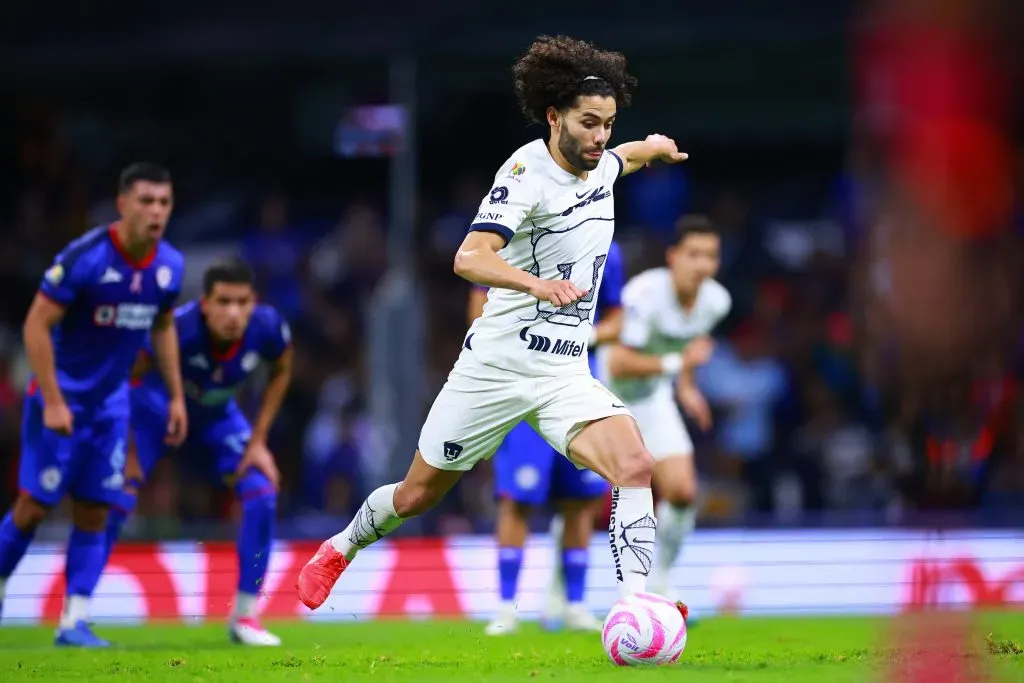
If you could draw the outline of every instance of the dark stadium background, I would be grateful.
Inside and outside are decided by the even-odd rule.
[[[566,32],[626,52],[641,87],[614,131],[618,142],[657,131],[674,137],[692,159],[680,169],[639,172],[617,186],[618,230],[631,274],[660,263],[665,237],[681,212],[706,211],[724,232],[723,281],[734,294],[734,312],[720,330],[715,432],[696,438],[704,497],[701,526],[1019,526],[1024,503],[1024,417],[1020,386],[1024,357],[1020,301],[1021,190],[1024,171],[1020,108],[1019,9],[1011,3],[888,3],[889,17],[840,2],[725,0],[706,2],[554,3],[541,15],[518,3],[296,2],[271,5],[214,0],[148,4],[43,0],[0,9],[0,501],[5,508],[15,494],[21,395],[27,374],[19,327],[39,278],[60,246],[91,225],[110,220],[117,171],[132,160],[159,160],[173,171],[178,205],[167,238],[186,253],[192,283],[211,259],[236,250],[253,261],[263,295],[294,323],[297,377],[271,443],[283,473],[280,537],[317,538],[341,528],[367,491],[404,471],[423,412],[456,357],[465,328],[466,284],[451,274],[451,257],[497,165],[538,131],[526,126],[512,101],[510,63],[538,32]],[[163,462],[145,492],[130,538],[229,538],[235,508],[185,453]],[[351,106],[411,103],[413,152],[391,159],[344,159],[333,145],[338,126]],[[403,533],[490,532],[494,514],[489,468],[482,465],[432,514]],[[757,378],[778,368],[787,377],[783,387],[758,393]],[[58,515],[49,529],[58,536],[66,528]]]

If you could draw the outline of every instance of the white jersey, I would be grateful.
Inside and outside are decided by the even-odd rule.
[[[584,180],[557,166],[543,140],[535,140],[516,151],[499,169],[489,195],[484,198],[470,230],[494,231],[508,241],[498,254],[511,265],[546,280],[568,279],[588,294],[583,299],[561,309],[514,290],[491,288],[481,316],[471,325],[466,344],[482,363],[527,376],[542,376],[560,373],[589,373],[587,350],[597,297],[614,230],[614,207],[613,186],[622,171],[622,161],[613,152],[605,152],[596,168]]]
[[[680,304],[669,268],[662,267],[644,271],[628,281],[622,292],[623,320],[620,343],[646,354],[659,355],[681,352],[688,342],[697,337],[708,334],[731,310],[731,296],[724,286],[712,279],[703,280],[693,306],[688,312]],[[614,378],[610,386],[613,392],[626,402],[640,401],[660,392],[672,395],[672,377],[650,376],[642,378]]]

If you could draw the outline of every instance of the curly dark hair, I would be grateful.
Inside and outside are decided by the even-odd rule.
[[[637,80],[626,72],[626,57],[618,52],[601,50],[590,43],[565,36],[542,35],[536,39],[525,54],[517,60],[512,69],[517,100],[526,117],[538,123],[545,123],[548,106],[562,111],[573,106],[578,96],[613,96],[618,107],[628,106],[631,101],[630,89],[636,86]]]

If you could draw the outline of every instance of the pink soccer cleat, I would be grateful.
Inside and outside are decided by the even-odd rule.
[[[296,586],[300,599],[304,605],[311,609],[317,609],[322,605],[330,594],[333,587],[349,563],[343,555],[336,550],[328,539],[321,545],[316,553],[300,571]]]

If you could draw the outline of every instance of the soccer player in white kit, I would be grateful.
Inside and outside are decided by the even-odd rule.
[[[526,116],[549,127],[549,141],[538,139],[520,148],[501,166],[454,261],[455,274],[490,289],[483,313],[470,327],[463,350],[424,423],[415,455],[404,481],[380,487],[370,494],[346,529],[325,542],[298,575],[298,597],[312,610],[320,606],[356,553],[397,528],[404,520],[429,510],[481,459],[490,458],[511,428],[524,419],[559,452],[610,481],[614,490],[609,534],[617,580],[624,595],[643,591],[652,565],[655,527],[651,481],[654,462],[627,407],[590,374],[587,356],[594,307],[614,229],[614,181],[655,161],[677,163],[687,159],[670,138],[659,135],[607,149],[618,107],[628,105],[635,80],[625,72],[625,57],[572,38],[541,36],[513,66],[516,96]]]
[[[720,261],[720,239],[712,223],[704,216],[688,215],[677,221],[675,243],[667,250],[667,267],[653,268],[628,281],[622,293],[623,323],[618,344],[611,349],[608,362],[611,389],[622,399],[634,416],[648,448],[655,460],[653,484],[661,499],[657,508],[658,534],[655,569],[648,589],[670,598],[669,574],[683,543],[695,526],[697,481],[693,458],[693,445],[675,401],[705,430],[711,426],[711,411],[693,379],[693,370],[708,361],[713,347],[708,334],[728,314],[731,308],[731,294],[715,279]]]

